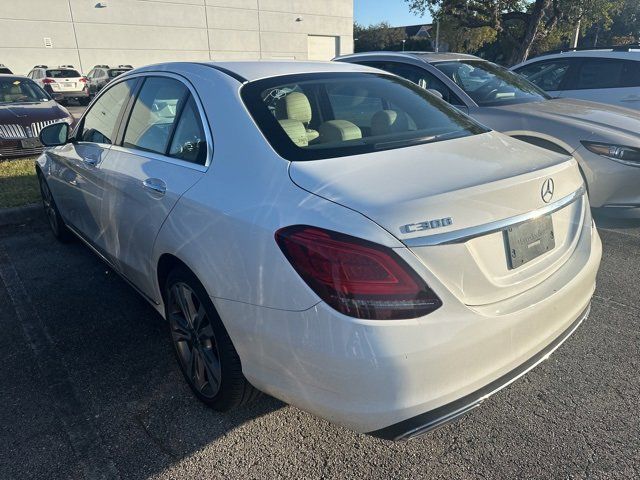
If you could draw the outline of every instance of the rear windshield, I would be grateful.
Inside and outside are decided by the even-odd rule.
[[[5,67],[0,67],[0,74],[12,74],[11,70]]]
[[[128,71],[130,69],[111,69],[107,71],[109,78],[114,78]]]
[[[78,71],[70,69],[54,69],[46,71],[46,77],[53,78],[71,78],[82,77]]]
[[[0,104],[37,102],[48,101],[49,97],[36,83],[28,79],[17,79],[13,78],[9,79],[4,79],[0,78]]]
[[[487,132],[485,128],[432,94],[401,78],[380,74],[343,72],[293,75],[266,79],[246,84],[242,90],[242,98],[260,129],[273,147],[283,157],[292,161],[328,158],[386,150],[462,137]]]

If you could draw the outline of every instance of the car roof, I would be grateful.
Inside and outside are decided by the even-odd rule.
[[[581,57],[611,58],[628,59],[640,61],[640,49],[633,49],[626,51],[619,51],[611,49],[595,49],[591,50],[575,50],[560,52],[545,54],[529,59],[526,63],[548,59],[572,57],[582,58]]]
[[[484,60],[479,57],[469,54],[450,52],[437,52],[415,51],[398,52],[390,51],[373,51],[371,52],[364,52],[341,56],[336,58],[336,60],[358,59],[370,57],[388,56],[402,58],[409,58],[418,59],[430,63],[435,63],[443,61],[472,60]]]
[[[132,72],[163,71],[172,71],[176,69],[183,70],[195,65],[209,66],[224,72],[242,82],[247,81],[254,81],[259,79],[293,74],[316,73],[347,72],[370,72],[381,73],[377,70],[369,67],[354,64],[329,62],[263,60],[255,61],[233,61],[211,62],[181,62],[163,63],[137,68]]]
[[[13,74],[0,74],[0,79],[19,80],[23,81],[25,80],[32,80],[25,76]]]

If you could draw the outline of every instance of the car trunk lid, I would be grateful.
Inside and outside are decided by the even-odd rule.
[[[431,144],[356,156],[305,162],[293,162],[290,169],[291,179],[301,188],[357,211],[376,222],[406,244],[451,292],[467,305],[483,305],[508,298],[536,285],[553,273],[569,258],[576,244],[585,206],[580,194],[583,182],[575,160],[515,140],[494,132]],[[550,216],[554,235],[552,248],[521,266],[507,255],[506,225],[524,223],[542,212]],[[551,198],[543,198],[543,186],[549,179],[553,181]],[[531,235],[524,226],[523,236]],[[564,208],[555,209],[559,202]]]

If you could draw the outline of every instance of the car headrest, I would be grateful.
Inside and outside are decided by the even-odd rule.
[[[371,120],[371,132],[372,136],[377,136],[396,132],[410,131],[408,117],[404,112],[398,112],[394,110],[383,110],[375,113]]]
[[[319,143],[327,143],[351,140],[362,138],[362,133],[359,127],[349,121],[343,120],[333,120],[322,123],[319,127]]]
[[[312,119],[312,112],[310,103],[306,95],[300,92],[292,92],[280,99],[276,105],[276,117],[280,120],[297,120],[307,125]]]
[[[280,125],[288,136],[293,141],[296,146],[303,147],[308,146],[308,137],[307,132],[303,123],[298,120],[284,119],[278,121]]]

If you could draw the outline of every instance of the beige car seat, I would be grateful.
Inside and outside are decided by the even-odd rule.
[[[362,138],[362,134],[360,128],[351,122],[344,120],[331,120],[321,124],[319,128],[319,143],[328,143],[352,140]]]
[[[276,105],[276,118],[279,120],[293,120],[301,122],[305,128],[308,144],[319,138],[319,132],[308,127],[312,119],[312,111],[310,103],[306,95],[300,92],[292,92],[280,99]]]

